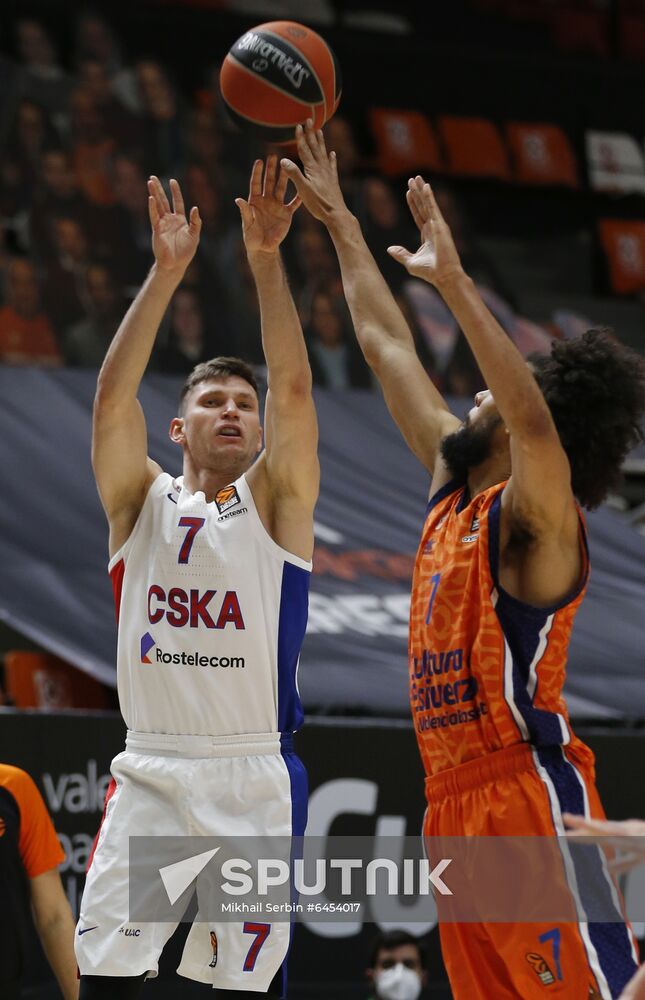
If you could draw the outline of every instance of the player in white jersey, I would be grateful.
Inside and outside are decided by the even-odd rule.
[[[118,688],[121,709],[128,728],[125,752],[115,757],[104,817],[88,872],[76,937],[81,1000],[135,998],[146,976],[156,976],[160,952],[177,925],[158,922],[129,923],[128,854],[130,836],[302,835],[306,819],[306,775],[292,748],[292,735],[303,719],[295,674],[306,623],[313,540],[313,511],[318,492],[317,425],[311,392],[311,375],[301,328],[278,251],[300,199],[285,203],[286,175],[277,173],[277,157],[254,163],[248,201],[238,199],[246,250],[260,299],[263,346],[268,369],[264,449],[254,372],[240,359],[220,358],[197,367],[187,379],[169,436],[183,451],[183,476],[175,479],[147,456],[147,431],[137,394],[165,310],[198,247],[201,224],[197,207],[186,217],[179,184],[171,179],[172,209],[157,177],[149,180],[149,204],[155,265],[113,339],[100,373],[94,407],[93,468],[109,524],[110,569],[118,614]],[[207,918],[191,927],[179,973],[217,988],[283,995],[289,923],[209,923]]]

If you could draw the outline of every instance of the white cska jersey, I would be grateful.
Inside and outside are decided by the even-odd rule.
[[[182,480],[163,472],[153,481],[131,536],[109,562],[109,570],[114,590],[118,622],[117,677],[121,711],[129,729],[144,733],[219,736],[296,731],[304,718],[297,687],[298,661],[306,627],[311,564],[287,552],[271,539],[262,524],[245,477],[219,491],[214,502],[207,503],[203,492],[189,493]]]

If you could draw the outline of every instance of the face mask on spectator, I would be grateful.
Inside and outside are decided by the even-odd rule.
[[[394,966],[379,973],[375,976],[375,981],[379,1000],[417,1000],[421,992],[422,984],[418,973],[406,967],[403,963],[399,962]]]

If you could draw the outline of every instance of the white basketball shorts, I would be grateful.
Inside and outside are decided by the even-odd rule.
[[[128,732],[125,751],[113,759],[111,770],[113,779],[106,797],[106,808],[87,875],[74,942],[80,974],[114,976],[157,975],[160,953],[178,923],[129,923],[129,840],[130,836],[286,837],[303,835],[306,822],[307,780],[304,767],[293,751],[291,736],[277,733],[226,737],[176,736]],[[286,986],[286,964],[291,928],[287,920],[253,929],[247,922],[194,923],[188,934],[178,974],[216,988],[265,992],[280,971]]]

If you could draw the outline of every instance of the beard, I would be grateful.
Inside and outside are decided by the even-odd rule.
[[[441,443],[440,452],[453,479],[466,482],[470,470],[482,464],[491,456],[494,429],[501,421],[501,417],[495,416],[481,426],[473,426],[468,416],[460,429],[444,438]]]

